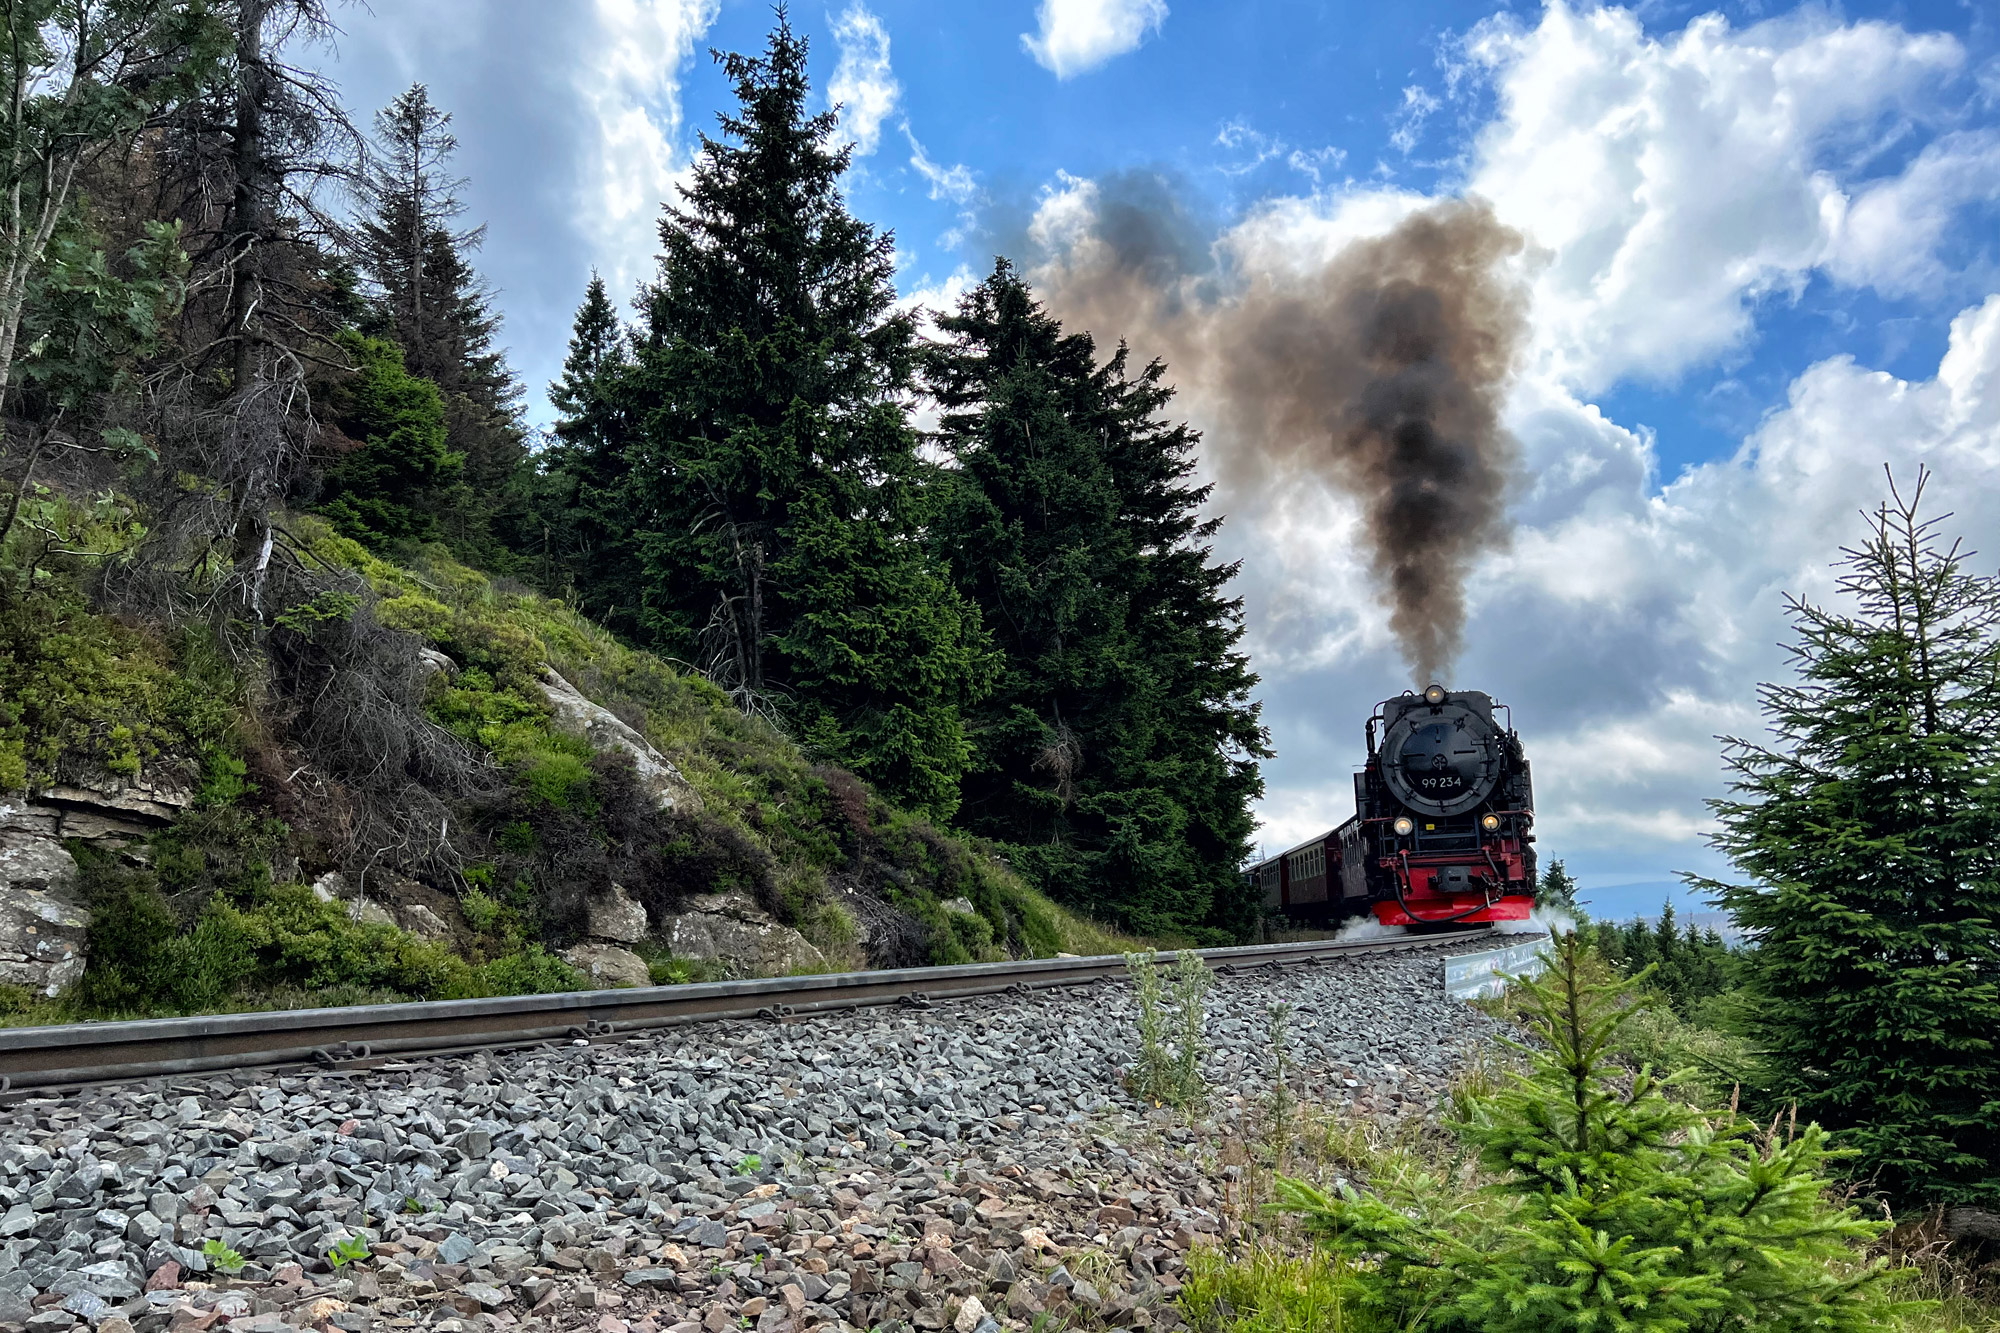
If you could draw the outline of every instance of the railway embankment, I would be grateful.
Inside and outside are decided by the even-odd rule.
[[[274,1074],[240,1071],[25,1097],[0,1116],[0,1327],[181,1333],[202,1329],[594,1328],[604,1333],[903,1328],[979,1333],[1067,1318],[1073,1325],[1171,1326],[1191,1254],[1238,1225],[1244,1142],[1276,1089],[1270,1007],[1293,1006],[1284,1052],[1290,1095],[1365,1119],[1428,1115],[1497,1025],[1443,992],[1442,957],[1484,943],[1456,941],[1430,948],[1220,978],[1205,1001],[1205,1107],[1183,1113],[1139,1104],[1123,1085],[1136,1046],[1134,988],[1120,983],[944,1003],[693,1026],[611,1043],[556,1045],[427,1060],[350,1073]]]

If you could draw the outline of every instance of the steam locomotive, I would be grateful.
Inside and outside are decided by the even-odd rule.
[[[1355,776],[1356,814],[1337,828],[1248,868],[1251,888],[1261,891],[1266,911],[1307,924],[1326,924],[1370,910],[1382,924],[1418,927],[1524,919],[1529,915],[1536,876],[1530,770],[1507,708],[1480,691],[1452,691],[1436,684],[1381,703],[1366,723],[1367,762]],[[1508,712],[1504,730],[1495,710]]]

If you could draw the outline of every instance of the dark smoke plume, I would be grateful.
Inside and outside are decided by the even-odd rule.
[[[1498,422],[1502,397],[1526,326],[1524,294],[1504,263],[1524,248],[1521,236],[1500,224],[1483,200],[1444,201],[1410,215],[1385,235],[1352,243],[1312,270],[1239,252],[1236,264],[1246,272],[1221,296],[1209,296],[1214,279],[1162,282],[1184,219],[1144,209],[1160,199],[1120,188],[1110,203],[1099,200],[1093,236],[1049,270],[1054,305],[1103,334],[1125,329],[1139,350],[1166,354],[1178,379],[1207,402],[1222,429],[1213,434],[1230,485],[1263,489],[1311,473],[1361,501],[1373,570],[1381,581],[1392,627],[1419,682],[1442,678],[1460,647],[1466,615],[1464,580],[1476,558],[1507,541],[1506,507],[1519,450]]]

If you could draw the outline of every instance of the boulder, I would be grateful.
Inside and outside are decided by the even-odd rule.
[[[435,912],[421,903],[398,904],[394,914],[397,922],[403,929],[424,939],[435,941],[449,941],[453,939],[454,933],[449,925]]]
[[[417,653],[419,678],[426,681],[440,674],[449,679],[456,676],[459,670],[458,664],[451,658],[439,650],[428,646],[419,646]]]
[[[692,896],[679,912],[662,917],[657,933],[675,958],[711,960],[722,964],[731,978],[784,975],[827,967],[826,958],[797,931],[779,922],[742,891]]]
[[[369,924],[394,926],[398,924],[394,916],[382,905],[367,897],[356,897],[348,903],[348,915],[351,920],[361,924]]]
[[[560,955],[565,962],[586,976],[596,988],[647,986],[651,984],[650,971],[645,961],[630,951],[615,945],[587,942],[563,950]]]
[[[699,797],[672,762],[659,753],[644,736],[610,711],[586,698],[552,668],[546,669],[540,686],[555,714],[555,729],[583,739],[599,751],[618,751],[631,755],[639,783],[660,809],[691,811],[700,809]]]
[[[607,893],[593,897],[587,904],[587,934],[614,942],[633,943],[644,939],[648,931],[648,919],[644,907],[632,899],[620,884],[612,883]]]
[[[0,796],[0,984],[19,986],[50,997],[83,975],[88,914],[76,889],[77,864],[62,839],[63,811]]]

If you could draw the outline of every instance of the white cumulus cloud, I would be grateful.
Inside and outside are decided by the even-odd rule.
[[[681,145],[680,73],[695,44],[715,20],[719,0],[594,0],[593,12],[600,31],[576,69],[573,87],[586,109],[593,132],[581,146],[583,186],[590,197],[578,213],[590,234],[591,261],[615,291],[628,291],[651,273],[661,204],[672,196],[677,171],[686,164]]]
[[[1063,80],[1099,67],[1115,57],[1136,49],[1150,31],[1157,31],[1169,14],[1165,0],[1042,0],[1038,10],[1038,33],[1022,35],[1022,44],[1035,60]]]
[[[830,101],[841,108],[841,132],[860,157],[872,154],[878,146],[881,128],[898,104],[901,88],[893,74],[890,57],[890,39],[885,23],[862,3],[851,4],[834,22],[833,33],[839,53],[837,67],[827,86]]]
[[[927,183],[929,197],[934,200],[945,200],[961,205],[971,202],[978,190],[977,182],[969,168],[963,164],[943,165],[931,159],[905,122],[902,129],[912,151],[910,164]]]
[[[1751,334],[1758,297],[1798,291],[1815,270],[1901,292],[1934,275],[1945,223],[1964,201],[1991,196],[2000,182],[2000,157],[1978,136],[1921,156],[1898,173],[1875,174],[1883,135],[1917,134],[1951,110],[1941,90],[1966,61],[1962,46],[1949,35],[1914,33],[1883,22],[1844,23],[1816,6],[1739,30],[1713,14],[1663,37],[1649,36],[1631,11],[1553,3],[1531,28],[1507,16],[1481,23],[1463,46],[1468,58],[1490,74],[1499,114],[1477,137],[1467,188],[1486,197],[1548,257],[1538,283],[1538,327],[1546,353],[1569,381],[1592,393],[1632,374],[1666,379],[1735,347]],[[1885,251],[1883,230],[1897,219],[1921,221]]]

